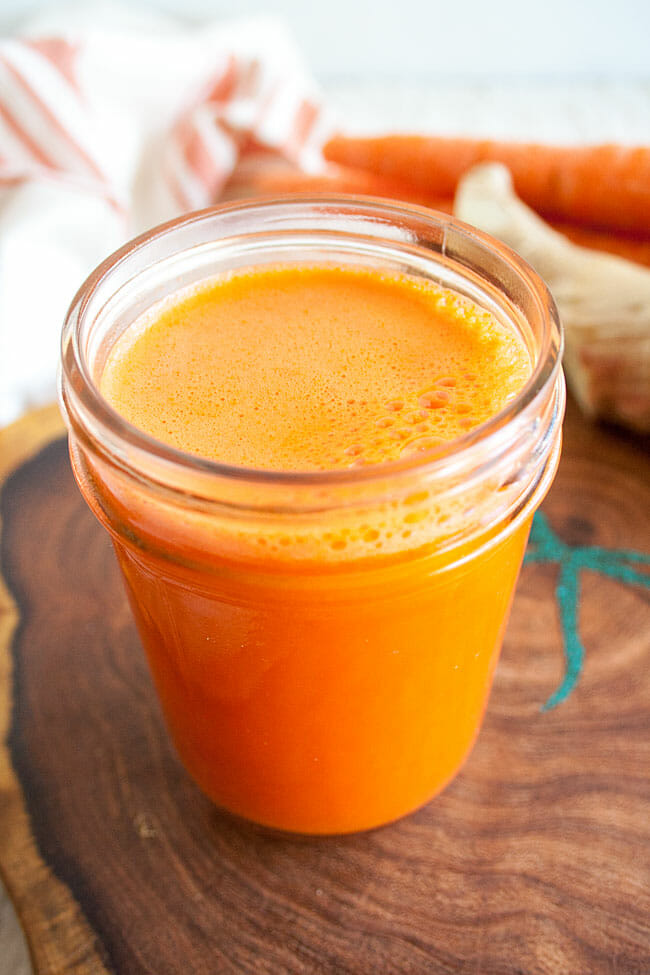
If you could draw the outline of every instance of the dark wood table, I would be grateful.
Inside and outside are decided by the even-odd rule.
[[[384,975],[650,973],[650,588],[642,555],[650,550],[650,459],[647,441],[590,425],[570,406],[561,469],[536,527],[537,563],[524,567],[483,731],[467,765],[447,790],[424,809],[390,827],[344,838],[304,839],[275,835],[233,821],[213,808],[186,777],[168,741],[107,537],[89,514],[73,482],[59,420],[53,408],[30,416],[0,435],[3,588],[0,594],[0,719],[4,740],[0,758],[0,866],[25,929],[38,975],[216,975]],[[543,708],[566,674],[563,648],[570,652],[572,671],[556,708]]]

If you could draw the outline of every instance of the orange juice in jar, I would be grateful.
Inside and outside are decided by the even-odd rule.
[[[190,215],[149,233],[110,258],[83,286],[69,314],[63,337],[62,391],[75,475],[89,505],[111,534],[170,732],[187,770],[219,807],[267,826],[315,834],[350,832],[390,822],[428,801],[456,774],[478,734],[532,517],[556,472],[565,391],[559,366],[561,340],[554,304],[540,279],[514,253],[482,234],[431,211],[370,201],[307,198],[237,205]]]

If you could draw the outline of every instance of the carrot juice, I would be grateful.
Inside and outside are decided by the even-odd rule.
[[[446,233],[471,233],[427,212],[366,202],[364,232],[340,245],[342,213],[353,225],[363,204],[341,200],[258,204],[199,214],[163,228],[163,237],[188,231],[193,221],[212,221],[216,257],[183,275],[152,274],[147,238],[129,246],[94,282],[85,304],[87,363],[75,363],[64,332],[63,398],[70,424],[72,461],[82,492],[111,534],[166,719],[180,757],[201,788],[222,808],[265,825],[305,833],[342,833],[384,824],[420,806],[443,788],[459,769],[479,731],[532,516],[556,468],[563,389],[557,369],[559,338],[552,304],[539,279],[495,242],[472,238],[525,276],[538,306],[518,307],[492,285],[424,253],[419,263],[408,235],[408,256],[396,261],[394,240],[378,224],[446,224]],[[100,294],[93,318],[92,300],[114,268],[121,268],[132,301],[116,288],[113,304]],[[214,233],[214,226],[240,217],[249,228],[252,213],[268,233]],[[298,246],[287,246],[287,213],[295,217]],[[269,214],[281,214],[274,247],[268,243]],[[142,283],[123,265],[135,256],[142,261]],[[189,248],[175,246],[173,258],[187,269]],[[77,349],[83,325],[73,307]],[[373,232],[381,244],[368,256],[368,238]]]

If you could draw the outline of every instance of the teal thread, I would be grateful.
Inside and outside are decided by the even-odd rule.
[[[596,572],[626,584],[637,585],[650,589],[650,575],[634,568],[629,564],[650,565],[650,556],[629,550],[607,549],[596,546],[570,546],[563,542],[551,528],[546,518],[541,512],[536,512],[533,522],[529,542],[524,561],[528,563],[551,563],[559,565],[559,575],[556,590],[564,646],[565,670],[562,682],[544,704],[542,710],[551,710],[568,698],[577,684],[583,668],[585,652],[578,630],[578,611],[580,591],[580,571],[585,569]]]

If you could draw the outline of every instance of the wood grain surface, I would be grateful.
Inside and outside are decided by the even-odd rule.
[[[568,975],[650,973],[650,590],[583,571],[578,628],[587,655],[581,681],[566,701],[549,712],[541,709],[563,674],[562,638],[555,595],[557,569],[551,564],[524,567],[483,731],[464,770],[441,796],[412,816],[388,828],[345,838],[304,839],[272,834],[232,820],[211,806],[184,774],[166,735],[108,539],[86,508],[73,483],[63,438],[47,443],[58,428],[54,413],[44,413],[1,435],[0,454],[7,476],[1,494],[3,575],[0,720],[7,740],[0,759],[0,865],[25,928],[38,975],[145,975],[349,975],[433,975],[455,973]],[[564,543],[646,551],[650,548],[650,462],[648,443],[590,426],[570,408],[561,471],[543,509],[549,523]]]

